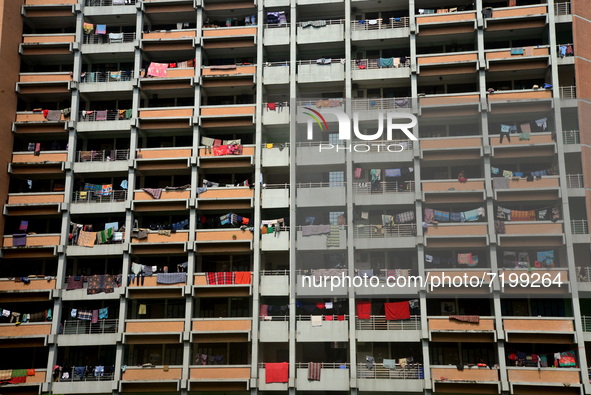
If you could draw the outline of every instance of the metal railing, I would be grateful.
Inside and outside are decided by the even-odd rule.
[[[296,321],[311,321],[311,317],[314,315],[296,315]],[[349,319],[349,315],[344,315],[344,321],[348,321]],[[324,316],[329,315],[339,315],[337,314],[323,314]]]
[[[136,37],[136,33],[135,32],[131,33],[118,33],[96,34],[85,34],[83,40],[83,44],[102,44],[123,43],[127,43],[135,41]]]
[[[399,62],[398,64],[393,64],[392,66],[384,67],[380,67],[378,64],[379,59],[359,59],[351,61],[352,66],[352,70],[366,70],[392,68],[406,68],[410,67],[410,57],[406,57],[406,59],[404,63]],[[393,58],[396,59],[398,58]]]
[[[279,23],[263,24],[263,28],[265,29],[282,28],[286,27],[288,28],[290,27],[290,23],[286,23],[288,22],[284,23]]]
[[[555,15],[559,16],[560,15],[571,15],[572,12],[571,7],[571,3],[569,0],[568,2],[560,3],[554,3],[554,11]]]
[[[350,363],[335,363],[321,362],[321,365],[322,369],[346,369],[350,368]],[[304,363],[300,362],[296,364],[296,368],[301,369],[307,369],[308,367],[308,363]],[[301,377],[300,379],[305,379],[305,377]]]
[[[91,321],[81,320],[67,320],[63,322],[63,334],[66,335],[91,334],[96,334],[117,333],[118,327],[118,319],[102,319],[95,323],[91,323]]]
[[[413,140],[377,140],[367,144],[369,147],[369,151],[362,151],[365,152],[399,152],[413,149]],[[362,143],[358,139],[355,143]],[[391,150],[388,148],[392,146]],[[402,150],[400,149],[402,146]]]
[[[107,6],[128,5],[135,5],[138,0],[86,0],[85,6]]]
[[[584,267],[576,267],[577,273],[577,282],[591,282],[591,267],[587,266],[582,266]]]
[[[264,189],[288,189],[290,188],[290,184],[289,183],[286,183],[282,184],[265,184],[263,188]]]
[[[421,321],[419,315],[411,315],[409,320],[398,320],[394,321],[386,320],[384,316],[373,315],[368,319],[361,320],[357,319],[356,324],[356,329],[359,330],[421,330]]]
[[[416,235],[417,229],[415,224],[397,224],[393,226],[371,225],[356,225],[354,228],[354,238],[361,239],[378,239],[398,237],[411,237]]]
[[[582,330],[585,332],[591,332],[591,316],[581,316],[582,324]]]
[[[122,160],[129,160],[130,149],[124,149],[122,150],[111,150],[89,151],[77,151],[75,161],[78,162],[104,162]]]
[[[261,270],[260,273],[263,276],[282,276],[289,275],[289,270]]]
[[[582,219],[578,220],[572,219],[571,222],[571,233],[574,234],[589,234],[589,227],[588,220],[584,220]]]
[[[357,363],[357,379],[423,379],[424,375],[422,364],[413,364],[407,365],[404,369],[398,364],[396,364],[396,369],[391,369],[384,367],[382,363],[377,363],[370,369],[368,368],[366,363]]]
[[[345,23],[345,19],[337,19],[335,20],[318,20],[310,21],[298,22],[297,21],[296,26],[302,28],[302,24],[306,24],[306,28],[311,27],[321,27],[333,25],[344,25]],[[316,24],[320,23],[322,24],[318,26],[314,26],[315,22]]]
[[[345,182],[311,182],[309,183],[296,183],[296,188],[300,189],[319,188],[339,187],[343,187],[345,186]]]
[[[118,71],[92,72],[81,73],[81,83],[94,83],[113,82],[130,81],[133,79],[134,73],[133,71],[124,71],[120,70]]]
[[[318,63],[317,59],[313,60],[299,60],[295,63],[298,65],[325,65],[327,64]],[[346,59],[342,58],[325,58],[331,60],[331,63],[327,63],[330,64],[343,64],[343,66]]]
[[[284,110],[288,110],[289,112],[289,102],[264,102],[263,101],[262,106],[263,113],[271,111],[273,111],[274,110],[269,110],[267,105],[270,103],[272,104],[274,103],[276,104],[276,108],[275,111],[280,113],[284,111]],[[283,106],[278,106],[277,103],[279,103]]]
[[[75,368],[70,368],[72,369],[69,372],[68,370],[69,376],[68,378],[63,378],[64,372],[61,372],[59,378],[59,382],[65,382],[88,381],[110,381],[114,380],[114,372],[107,373],[103,373],[100,375],[95,376],[94,371],[85,371],[82,377],[75,373]]]
[[[376,30],[385,29],[402,28],[409,27],[409,17],[401,17],[399,18],[391,18],[386,22],[383,21],[383,18],[371,20],[356,20],[351,22],[351,30],[353,31]]]
[[[403,108],[411,108],[411,100],[407,97],[402,98],[386,98],[364,99],[355,99],[351,100],[352,111],[383,110],[389,110]]]
[[[567,188],[584,188],[584,179],[583,174],[567,174],[566,176]]]
[[[266,67],[282,67],[289,66],[290,62],[288,61],[285,61],[281,62],[265,62],[264,65]]]
[[[389,182],[383,181],[379,182],[380,188],[376,190],[372,191],[372,182],[355,183],[355,181],[353,185],[353,190],[354,194],[361,195],[376,195],[383,194],[402,193],[415,192],[415,185],[414,181],[404,181],[404,184],[400,184],[395,182]]]
[[[569,131],[564,131],[562,132],[563,140],[563,144],[580,144],[580,132],[577,130],[573,130]]]
[[[576,86],[561,86],[560,89],[560,98],[565,99],[575,99],[576,97]]]
[[[121,120],[119,110],[107,110],[106,118],[102,119],[100,115],[96,115],[101,111],[80,111],[78,119],[79,122],[102,121],[106,121]]]
[[[81,191],[73,193],[72,202],[73,204],[82,203],[105,203],[122,202],[127,200],[128,192],[127,190],[114,190],[111,194],[106,196],[100,195],[96,195],[90,191]]]

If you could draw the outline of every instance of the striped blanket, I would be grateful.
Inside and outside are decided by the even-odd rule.
[[[320,363],[315,363],[312,362],[308,363],[308,380],[311,380],[320,381],[321,373],[321,368],[322,364]]]
[[[228,285],[235,284],[235,278],[236,272],[207,272],[206,277],[207,285]]]
[[[340,234],[339,230],[340,228],[339,226],[331,225],[330,228],[330,232],[327,237],[326,247],[340,247]]]
[[[186,283],[186,273],[182,272],[177,272],[179,273],[158,273],[157,276],[157,280],[156,282],[160,284],[169,284]]]
[[[156,199],[160,199],[162,192],[162,188],[143,188],[143,191],[147,193]]]

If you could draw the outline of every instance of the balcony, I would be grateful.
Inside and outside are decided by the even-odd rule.
[[[296,197],[297,195],[296,204],[299,207],[330,207],[345,206],[346,196],[345,185],[341,182],[318,182],[314,183],[296,183]]]
[[[56,340],[59,347],[80,346],[92,346],[98,343],[109,344],[114,344],[118,341],[121,341],[121,335],[117,334],[119,323],[118,319],[102,319],[95,323],[87,321],[73,319],[63,321],[63,330]],[[86,298],[86,290],[82,290],[84,291],[82,298]],[[104,377],[105,380],[112,380],[113,378]],[[69,293],[74,291],[67,291]]]
[[[331,247],[327,246],[327,242],[328,234],[319,234],[307,236],[303,236],[303,231],[301,226],[297,226],[297,236],[296,247],[298,251],[316,251],[339,250],[345,249],[347,247],[347,243],[346,226],[339,226],[339,247]]]
[[[424,76],[451,75],[472,74],[476,73],[478,65],[478,52],[462,52],[460,53],[439,54],[419,55],[417,57],[417,72]]]
[[[78,375],[75,374],[75,369],[71,368],[69,371],[69,378],[67,379],[60,377],[58,381],[55,381],[51,387],[63,394],[74,394],[82,392],[89,393],[105,393],[111,391],[115,383],[113,381],[115,376],[114,373],[104,373],[95,377],[87,370],[82,378]]]
[[[98,172],[127,172],[129,168],[130,153],[128,148],[121,150],[100,150],[78,151],[75,154],[74,172],[79,173],[91,173],[95,174]]]
[[[418,342],[421,338],[421,320],[419,315],[413,315],[407,320],[395,320],[397,321],[386,320],[384,316],[372,315],[370,319],[357,319],[356,324],[356,330],[357,340],[361,342]]]
[[[147,320],[143,319],[129,320],[129,319],[125,321],[125,334],[136,333],[175,333],[184,331],[184,319],[169,319]]]
[[[249,383],[251,375],[251,365],[232,365],[190,366],[189,387],[189,391],[214,391],[218,390],[233,391],[244,391],[249,389]]]
[[[247,297],[251,295],[252,273],[247,277],[241,279],[243,280],[230,284],[209,284],[207,279],[208,273],[197,273],[194,277],[194,284],[195,288],[192,294],[197,297],[202,295],[210,297],[214,295],[218,295],[224,297],[233,296],[237,297],[242,295]],[[250,273],[248,272],[244,272],[243,274]]]
[[[298,166],[304,166],[314,164],[311,166],[316,166],[336,164],[342,164],[345,160],[345,154],[346,148],[345,143],[334,144],[334,149],[327,150],[327,148],[334,143],[326,141],[321,142],[307,141],[297,143],[296,152],[296,162]],[[320,152],[321,147],[324,147],[324,152]]]
[[[26,284],[22,282],[17,282],[14,280],[0,279],[0,292],[7,292],[9,293],[24,292],[49,291],[55,289],[56,283],[55,279],[48,280],[44,278],[30,278],[30,283]],[[47,297],[36,300],[47,300],[49,295]]]
[[[168,68],[166,72],[166,76],[161,77],[143,78],[138,79],[139,89],[155,93],[168,93],[172,91],[179,92],[183,90],[189,91],[194,89],[196,69],[193,67],[179,67],[175,68]]]
[[[455,366],[439,366],[435,367],[431,366],[431,375],[433,382],[434,391],[440,392],[477,393],[501,393],[500,389],[499,374],[498,369],[480,368],[465,368],[461,371]]]
[[[158,366],[143,368],[142,367],[128,366],[121,376],[121,381],[119,385],[120,390],[124,392],[131,391],[136,391],[143,392],[147,391],[154,392],[174,392],[178,390],[182,376],[182,366],[172,366],[168,367]]]
[[[253,207],[254,193],[254,189],[247,187],[227,187],[221,188],[210,188],[206,191],[199,194],[198,197],[198,208],[201,210],[212,210],[219,209],[224,210],[249,209]]]
[[[223,168],[227,169],[234,168],[250,168],[254,166],[255,145],[242,145],[242,153],[237,155],[233,154],[228,154],[217,156],[213,148],[199,146],[199,154],[198,163],[201,168],[208,169],[216,169]]]
[[[264,65],[263,70],[263,84],[266,85],[280,84],[284,85],[289,83],[290,79],[290,67],[289,62],[269,62]]]
[[[404,248],[413,248],[416,244],[416,235],[417,231],[415,222],[406,224],[397,224],[394,226],[370,225],[354,225],[354,236],[355,248],[364,250],[373,249]]]
[[[351,21],[351,37],[352,41],[371,40],[394,39],[404,38],[409,36],[409,17],[403,17],[401,18],[391,18],[387,21],[385,21],[381,18],[375,20],[376,23],[370,23],[370,20],[356,21]]]
[[[86,214],[107,213],[124,212],[128,194],[128,190],[113,190],[109,196],[96,195],[88,191],[79,191],[73,193],[70,209],[70,212],[74,214]]]
[[[191,341],[200,343],[215,342],[247,342],[251,341],[252,329],[252,318],[197,318],[192,320],[192,326]]]
[[[4,390],[5,392],[11,391],[18,392],[22,392],[41,391],[42,385],[46,380],[46,369],[35,369],[35,374],[32,376],[26,376],[26,383],[17,384],[13,384],[9,387]],[[21,388],[23,387],[39,387],[37,388]]]
[[[19,53],[24,56],[39,57],[46,56],[57,57],[70,60],[73,56],[73,45],[76,40],[74,34],[23,34],[22,44],[19,45]]]
[[[95,72],[84,72],[81,74],[80,87],[80,91],[84,93],[97,93],[120,92],[131,92],[133,89],[134,71],[116,70],[117,71]]]
[[[158,231],[148,231],[148,237],[143,239],[132,238],[132,244],[157,244],[180,243],[184,243],[188,241],[189,237],[188,231],[180,230],[175,233],[171,233],[170,235],[159,234]]]
[[[530,70],[541,69],[545,70],[549,67],[550,59],[549,46],[534,46],[522,48],[522,54],[514,55],[512,49],[488,50],[485,52],[486,68],[489,72],[505,72],[519,70]]]
[[[441,161],[458,160],[479,159],[483,155],[482,140],[481,136],[467,137],[460,137],[428,138],[421,139],[420,143],[421,151],[421,158],[427,161]]]
[[[50,215],[59,213],[59,208],[64,200],[64,192],[40,192],[38,193],[9,193],[7,203],[4,207],[5,214],[12,216],[23,215]]]
[[[15,175],[41,174],[48,175],[52,174],[60,177],[63,173],[63,164],[67,159],[67,151],[43,151],[36,155],[32,152],[26,151],[28,152],[13,152],[12,156],[12,160],[9,164],[9,172]]]
[[[140,108],[138,114],[140,121],[140,128],[148,130],[153,129],[161,130],[164,129],[188,129],[191,127],[193,119],[193,107],[161,107],[159,108]]]
[[[342,42],[344,39],[344,30],[345,19],[340,19],[336,20],[317,21],[307,22],[297,22],[297,45],[305,44],[335,42]],[[320,22],[325,22],[325,24],[317,28],[314,24]]]
[[[258,390],[277,391],[288,391],[288,383],[266,383],[266,372],[264,363],[258,363]],[[293,378],[290,379],[293,380]]]
[[[366,363],[357,363],[357,379],[360,391],[399,392],[403,393],[418,392],[423,392],[424,382],[424,371],[422,365],[418,364],[413,364],[403,368],[398,364],[395,369],[384,367],[382,363],[376,363],[372,369],[368,369]]]
[[[321,363],[321,369],[320,380],[308,380],[308,363],[296,363],[296,377],[297,375],[296,387],[298,391],[349,391],[350,387],[350,377],[349,364],[329,363]]]
[[[118,110],[88,111],[80,111],[78,117],[78,122],[76,126],[78,132],[95,132],[118,131],[129,131],[131,126],[131,117],[127,115],[127,109],[122,113]]]
[[[516,180],[512,179],[508,179],[509,189],[494,189],[494,198],[497,202],[510,201],[524,201],[547,200],[555,200],[560,198],[560,193],[559,176],[548,176],[533,182],[528,182],[526,179],[522,178]]]
[[[201,75],[205,77],[213,77],[232,76],[249,75],[251,76],[256,74],[256,66],[252,65],[237,65],[233,68],[226,68],[223,66],[202,66],[201,71]]]
[[[284,296],[289,294],[289,271],[285,270],[261,270],[260,285],[260,294],[263,296]]]
[[[131,5],[135,5],[138,0],[86,0],[85,5],[88,7],[97,7],[114,6]]]
[[[576,86],[561,86],[560,89],[560,98],[563,99],[576,99],[577,97],[576,90]]]
[[[239,229],[218,229],[206,230],[196,230],[196,241],[197,247],[200,253],[217,252],[243,252],[252,250],[253,234],[249,231],[243,231]]]
[[[430,334],[430,340],[438,342],[452,342],[456,341],[468,342],[472,341],[477,342],[492,342],[496,341],[495,323],[494,317],[480,317],[478,323],[457,321],[446,317],[429,317],[428,322]],[[476,275],[476,273],[469,272],[469,275]],[[461,273],[454,273],[452,274],[460,275]]]
[[[156,296],[163,298],[178,298],[183,296],[186,283],[165,284],[157,283],[157,275],[151,276],[143,276],[144,281],[142,285],[137,285],[137,279],[130,284],[127,284],[128,279],[123,279],[123,281],[127,286],[128,297],[133,298],[152,298]]]
[[[505,223],[505,234],[497,234],[497,243],[505,247],[514,247],[518,246],[523,247],[557,247],[564,244],[563,225],[561,222],[553,223],[549,221],[519,221],[518,223],[508,222]]]
[[[136,165],[138,170],[152,170],[157,169],[161,170],[166,169],[174,170],[175,169],[185,169],[189,166],[190,158],[192,154],[192,147],[168,147],[166,148],[141,148],[136,151]]]
[[[203,46],[205,50],[222,50],[230,47],[239,48],[246,50],[250,49],[254,51],[256,47],[255,45],[255,41],[257,34],[257,27],[219,27],[215,28],[203,28],[202,34]]]
[[[349,316],[345,314],[345,321],[340,321],[336,320],[330,321],[322,321],[322,326],[316,327],[312,325],[311,316],[305,315],[296,315],[297,329],[296,338],[298,342],[347,342],[349,338]]]
[[[148,51],[160,52],[167,51],[193,51],[194,46],[195,44],[196,30],[192,29],[183,29],[179,30],[162,31],[150,32],[144,32],[142,35],[142,39],[141,46],[143,50]]]
[[[20,73],[16,88],[17,93],[24,95],[69,95],[70,93],[71,83],[73,79],[69,72],[55,72],[51,73]]]
[[[554,3],[554,12],[555,16],[567,16],[572,14],[572,9],[571,2],[568,1],[564,2]]]
[[[532,343],[575,343],[575,335],[574,322],[572,318],[540,317],[503,317],[503,329],[509,342]],[[555,276],[551,276],[552,281]]]
[[[511,367],[507,367],[508,379],[512,390],[517,392],[521,389],[514,386],[533,386],[538,385],[540,389],[554,387],[564,387],[564,383],[569,383],[570,388],[580,386],[580,369],[576,368],[557,368]],[[524,387],[528,390],[533,388]]]
[[[423,199],[426,204],[440,203],[475,202],[482,202],[485,198],[485,192],[484,179],[471,179],[463,184],[456,180],[422,180]]]
[[[66,133],[67,123],[68,118],[66,118],[62,115],[59,121],[50,121],[45,118],[41,112],[16,112],[15,122],[13,125],[13,130],[17,133],[27,134],[46,133],[55,133],[57,134]]]
[[[136,46],[136,32],[131,33],[120,33],[98,34],[85,34],[83,38],[82,47],[82,51],[87,55],[95,55],[99,56],[107,54],[128,52],[126,53],[133,53]]]
[[[443,116],[453,116],[455,111],[459,112],[468,110],[466,107],[472,107],[472,111],[478,108],[480,104],[480,95],[477,91],[472,93],[446,94],[426,95],[418,98],[422,111],[428,111],[429,115],[439,114]],[[450,108],[451,105],[458,108]]]
[[[6,323],[0,324],[0,338],[19,338],[42,337],[44,338],[51,333],[51,322],[32,322],[30,323],[22,323],[17,326],[13,323]],[[0,282],[0,286],[3,284]]]
[[[524,101],[546,99],[552,99],[552,90],[538,89],[523,89],[517,90],[497,91],[493,93],[487,93],[487,99],[489,103],[504,102]]]
[[[530,135],[530,140],[520,140],[519,135],[517,134],[510,135],[511,139],[510,143],[505,138],[501,144],[500,139],[500,135],[490,137],[490,144],[492,147],[492,154],[497,158],[511,158],[528,156],[526,157],[550,157],[554,155],[556,151],[556,144],[554,140],[552,140],[551,133],[534,133]]]
[[[391,67],[379,67],[379,59],[359,59],[351,61],[352,75],[353,80],[368,81],[378,79],[383,80],[401,78],[408,78],[410,75],[410,58],[407,58],[404,63],[400,63],[400,58],[392,58],[397,63]]]
[[[226,127],[230,128],[234,127],[253,126],[255,119],[255,114],[256,106],[253,104],[238,104],[236,105],[231,105],[201,106],[201,115],[199,119],[200,125],[205,128]]]
[[[33,234],[26,236],[25,244],[21,246],[13,246],[13,235],[7,236],[6,234],[3,239],[3,248],[4,258],[15,257],[25,258],[42,257],[53,257],[56,252],[56,248],[60,243],[60,234]]]
[[[514,7],[498,8],[494,8],[492,18],[488,18],[484,19],[484,28],[488,31],[497,31],[517,29],[527,29],[543,27],[547,22],[547,14],[548,8],[546,4],[539,4],[535,5],[531,5]]]
[[[316,60],[303,60],[297,61],[297,83],[339,82],[343,82],[345,75],[344,64],[341,63],[341,59],[331,59],[331,64],[318,64]],[[321,37],[323,36],[317,35],[316,37]]]
[[[155,209],[162,211],[187,210],[187,201],[190,197],[190,189],[170,190],[163,189],[159,199],[154,199],[153,196],[142,190],[136,190],[133,192],[134,208],[140,211]],[[150,237],[148,234],[148,240]]]
[[[431,248],[442,248],[454,246],[466,248],[483,247],[488,246],[488,226],[484,223],[480,224],[468,223],[463,224],[447,223],[440,223],[434,226],[430,225],[424,233],[425,245]]]
[[[370,182],[362,183],[353,182],[353,191],[355,204],[360,206],[371,205],[407,204],[414,204],[414,181],[405,181],[400,183],[388,181],[381,181],[379,184],[379,189],[372,190],[372,186]]]
[[[458,12],[448,12],[432,14],[416,15],[417,34],[425,36],[442,35],[465,34],[473,32],[477,27],[476,22],[477,16],[475,11],[462,11]]]
[[[289,342],[289,316],[274,316],[272,317],[259,317],[259,342]]]
[[[263,24],[263,41],[264,45],[268,46],[283,45],[289,45],[290,39],[290,23],[283,23],[281,24]]]
[[[283,107],[278,107],[274,110],[269,110],[268,105],[274,103],[263,103],[262,106],[263,111],[262,116],[262,123],[267,126],[274,125],[287,125],[290,121],[290,116],[289,103],[287,102],[280,103]]]
[[[276,228],[274,234],[261,234],[261,250],[266,252],[279,251],[288,251],[290,244],[290,233],[288,227],[282,227],[280,234]]]
[[[267,167],[284,167],[289,166],[290,152],[290,144],[285,142],[283,149],[279,148],[275,146],[271,149],[263,147],[261,148],[262,154],[262,166]]]
[[[469,292],[472,294],[483,294],[488,295],[492,286],[491,284],[491,276],[489,276],[490,269],[457,269],[453,268],[443,269],[437,269],[429,268],[425,269],[428,286],[429,288],[431,284],[440,285],[430,292],[434,293],[447,294],[460,292],[459,288],[454,288],[451,283],[453,282],[454,278],[464,278],[465,275],[468,281],[473,277],[475,277],[482,281],[482,286],[478,288],[472,287]],[[458,327],[454,321],[449,321],[449,326]],[[478,331],[487,329],[475,329]],[[472,325],[476,328],[479,326],[477,325]],[[464,324],[458,322],[457,324]],[[443,319],[447,320],[447,317]]]

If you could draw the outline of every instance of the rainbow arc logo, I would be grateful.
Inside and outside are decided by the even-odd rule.
[[[305,114],[309,116],[315,120],[318,124],[320,128],[322,132],[324,130],[322,124],[323,123],[326,128],[326,131],[328,131],[328,127],[326,122],[323,116],[317,111],[313,109],[306,107],[303,108],[316,114],[316,116],[312,114],[307,112],[303,112],[303,114]],[[319,121],[322,120],[322,123]]]

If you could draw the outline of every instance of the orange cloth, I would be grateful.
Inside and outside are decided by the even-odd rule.
[[[35,369],[28,369],[27,372],[27,376],[35,376]]]
[[[251,284],[251,273],[249,272],[236,272],[235,275],[235,284]]]

